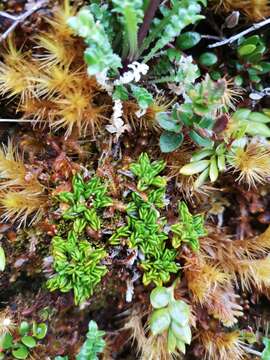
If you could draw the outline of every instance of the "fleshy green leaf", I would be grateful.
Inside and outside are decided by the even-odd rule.
[[[167,309],[158,309],[153,312],[149,320],[150,328],[154,336],[155,335],[161,334],[170,327],[171,319],[169,313]]]
[[[19,328],[19,332],[21,336],[25,336],[28,332],[30,330],[30,326],[28,322],[24,321],[23,320],[20,324]]]
[[[157,114],[156,119],[161,128],[167,131],[176,132],[176,133],[180,131],[181,129],[181,125],[174,120],[169,114],[165,112],[162,112]]]
[[[200,33],[191,31],[184,33],[179,36],[176,41],[176,46],[182,50],[186,50],[191,48],[198,44],[200,42],[201,38],[201,37]]]
[[[151,305],[156,309],[158,309],[167,306],[169,302],[169,295],[167,289],[164,287],[155,287],[157,288],[153,289],[150,295],[150,297]]]
[[[21,359],[23,360],[27,358],[29,354],[28,350],[24,345],[20,344],[19,344],[17,349],[12,350],[12,355],[17,359]]]
[[[167,132],[169,131],[162,133],[161,137],[160,135],[160,140],[159,142],[161,151],[164,153],[168,153],[173,151],[180,147],[183,141],[183,134],[177,134],[173,132]]]
[[[21,338],[21,342],[29,348],[34,348],[36,345],[36,340],[31,336],[24,336]]]

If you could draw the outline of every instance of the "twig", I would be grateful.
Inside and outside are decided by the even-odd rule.
[[[36,120],[26,119],[1,119],[0,117],[0,123],[5,122],[13,123],[14,122],[20,122],[31,123],[36,122]],[[43,122],[42,120],[40,121],[39,119],[39,122]],[[46,122],[45,120],[44,122]]]
[[[213,48],[225,45],[226,44],[230,44],[245,35],[250,33],[251,32],[258,30],[258,29],[267,25],[270,24],[270,18],[267,19],[262,21],[258,23],[253,24],[251,27],[231,37],[227,39],[225,39],[219,42],[213,43],[215,44],[208,45],[208,48]]]
[[[0,11],[0,16],[3,17],[10,19],[14,21],[17,20],[17,17],[13,15],[12,15],[7,12]]]
[[[221,40],[222,38],[217,36],[211,35],[201,35],[202,40],[203,39],[212,40]]]
[[[262,353],[252,349],[247,346],[243,346],[242,344],[242,347],[247,353],[261,357]]]
[[[0,37],[0,42],[7,38],[7,37],[20,23],[24,21],[31,15],[46,4],[49,1],[47,0],[42,0],[38,2],[31,8],[24,13],[16,17],[11,15],[10,17],[8,13],[3,13],[2,11],[1,15],[11,19],[15,21],[13,23]]]

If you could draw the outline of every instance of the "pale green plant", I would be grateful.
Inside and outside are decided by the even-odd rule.
[[[190,307],[184,300],[176,300],[174,296],[174,290],[175,284],[168,288],[162,287],[157,287],[151,292],[150,297],[151,304],[154,310],[153,310],[149,319],[149,324],[151,332],[155,336],[166,334],[167,338],[167,349],[170,354],[175,355],[180,352],[185,354],[186,348],[186,344],[190,344],[192,336],[189,323],[190,319]]]

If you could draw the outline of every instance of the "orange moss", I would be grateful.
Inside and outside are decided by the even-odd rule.
[[[213,7],[216,11],[226,11],[224,12],[240,11],[247,16],[250,20],[254,21],[258,21],[270,16],[270,6],[268,0],[211,0]]]
[[[240,338],[240,334],[238,331],[226,332],[201,331],[199,337],[202,344],[205,350],[205,355],[204,359],[211,360],[240,360],[244,358],[244,352]]]

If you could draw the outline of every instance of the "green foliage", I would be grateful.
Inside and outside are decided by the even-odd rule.
[[[119,56],[113,52],[110,42],[109,38],[102,23],[95,19],[91,11],[91,8],[82,8],[75,17],[71,17],[68,21],[68,23],[75,33],[84,38],[87,45],[85,52],[85,61],[88,67],[88,71],[89,75],[95,75],[109,69],[117,70],[121,65],[121,60]]]
[[[147,190],[151,186],[157,187],[163,189],[166,184],[166,179],[163,177],[158,175],[165,167],[165,162],[161,160],[157,161],[150,162],[149,156],[145,153],[142,153],[139,158],[137,163],[131,164],[130,169],[134,175],[138,177],[138,184],[137,186],[138,190],[143,191]]]
[[[191,330],[189,325],[190,309],[188,305],[183,300],[175,300],[174,295],[174,284],[171,288],[158,287],[153,290],[150,295],[150,300],[154,309],[149,320],[150,329],[153,335],[159,335],[166,332],[167,336],[167,344],[169,353],[176,355],[177,352],[185,353],[185,344],[190,344],[191,340]]]
[[[182,143],[183,139],[183,128],[184,128],[192,141],[200,147],[212,148],[214,144],[212,138],[213,132],[213,128],[217,111],[222,111],[224,107],[222,99],[226,89],[226,85],[223,79],[215,82],[207,75],[204,80],[192,86],[190,82],[183,84],[183,93],[187,96],[187,101],[180,105],[176,104],[173,108],[171,112],[162,113],[158,113],[156,118],[161,128],[165,130],[160,139],[160,147],[163,152],[168,152],[176,150]]]
[[[266,138],[270,137],[270,129],[268,125],[270,121],[270,116],[269,111],[265,110],[265,113],[257,112],[253,112],[246,108],[241,108],[234,113],[229,124],[229,128],[228,130],[230,135],[234,138],[238,139],[242,137],[246,134],[253,136],[257,135]]]
[[[131,88],[132,94],[137,101],[138,104],[141,109],[146,110],[153,102],[153,98],[152,96],[145,88],[133,85],[131,85]]]
[[[95,288],[107,271],[106,267],[100,264],[101,260],[106,257],[106,251],[102,248],[95,248],[86,240],[80,240],[74,229],[68,233],[67,239],[64,239],[59,236],[55,236],[52,241],[52,253],[54,260],[53,267],[56,273],[54,276],[47,281],[48,288],[52,291],[58,289],[63,292],[74,291],[74,301],[76,305],[81,303],[91,297]],[[78,219],[75,220],[75,224],[82,221]]]
[[[192,31],[189,31],[182,34],[177,38],[176,45],[180,50],[186,50],[191,48],[195,46],[200,42],[201,38],[201,37],[200,33]]]
[[[180,269],[175,261],[176,251],[166,248],[166,243],[168,236],[163,230],[165,224],[165,220],[161,218],[158,209],[164,207],[164,203],[166,186],[166,179],[158,174],[166,167],[164,161],[155,161],[151,163],[147,154],[144,153],[139,156],[138,162],[131,165],[130,169],[137,178],[137,187],[138,191],[144,192],[143,194],[133,191],[130,196],[131,198],[127,210],[127,224],[116,231],[110,239],[110,243],[115,245],[119,244],[121,239],[128,238],[128,247],[138,249],[144,256],[144,260],[142,260],[140,266],[144,271],[143,282],[146,286],[152,282],[158,285],[170,281],[170,273],[175,273]]]
[[[184,175],[191,175],[200,174],[194,183],[194,187],[197,188],[210,178],[210,182],[215,182],[218,178],[220,172],[226,171],[226,161],[227,149],[223,143],[222,143],[215,147],[205,148],[194,153],[189,164],[184,165],[180,170],[180,173]]]
[[[218,60],[218,58],[214,53],[210,52],[206,52],[202,54],[201,54],[199,58],[199,61],[201,65],[208,67],[210,67],[216,64]]]
[[[47,325],[44,323],[39,323],[33,322],[31,327],[29,323],[23,320],[18,327],[14,331],[14,336],[9,333],[5,333],[0,336],[0,356],[2,352],[3,353],[8,356],[8,354],[12,353],[12,356],[16,359],[26,359],[31,357],[31,349],[34,349],[38,344],[38,340],[42,340],[46,336],[47,332]],[[42,329],[42,332],[38,331],[38,329]]]
[[[153,41],[155,41],[153,48],[150,51],[144,58],[144,62],[148,62],[159,50],[165,47],[168,43],[172,42],[175,38],[179,36],[182,30],[187,26],[195,23],[199,20],[205,18],[201,15],[197,15],[201,12],[201,7],[199,4],[200,1],[194,0],[182,0],[178,1],[172,1],[172,6],[170,10],[167,8],[163,8],[164,18],[157,23],[151,30],[149,37],[146,38],[144,43],[142,47],[144,50],[148,48]]]
[[[203,215],[198,214],[193,216],[189,211],[187,205],[183,202],[179,202],[178,206],[178,210],[180,221],[177,223],[171,226],[171,230],[174,235],[172,239],[172,244],[174,248],[179,248],[182,242],[186,243],[191,247],[193,251],[198,251],[200,246],[199,242],[199,238],[203,236],[208,235],[204,227],[204,219]]]
[[[73,179],[72,183],[73,187],[73,192],[64,192],[60,193],[58,197],[60,201],[65,202],[71,206],[62,214],[64,220],[74,220],[79,218],[83,220],[81,226],[86,223],[91,226],[93,230],[99,230],[101,227],[101,219],[99,215],[100,211],[104,208],[110,206],[112,202],[111,198],[107,196],[107,186],[103,183],[99,177],[92,177],[89,181],[85,182],[82,178],[80,174],[76,174]]]
[[[239,60],[236,64],[236,68],[238,72],[247,74],[251,82],[258,84],[261,82],[261,76],[264,74],[269,72],[270,63],[264,61],[264,56],[267,50],[264,38],[259,35],[253,35],[253,36],[246,38],[240,39],[237,50]]]
[[[98,354],[102,353],[105,347],[106,343],[104,339],[103,338],[105,334],[105,332],[98,329],[98,327],[95,321],[91,320],[89,323],[88,327],[88,331],[86,335],[86,340],[82,346],[80,350],[78,355],[76,355],[76,360],[98,360]],[[53,360],[69,360],[68,356],[58,356]]]
[[[143,9],[143,0],[112,0],[113,6],[113,10],[121,15],[121,21],[123,25],[123,42],[122,57],[127,57],[128,56],[131,61],[137,53],[138,49],[138,36],[139,24],[142,22],[144,14]]]
[[[270,339],[269,339],[265,337],[263,339],[263,343],[265,347],[261,355],[261,359],[264,360],[269,360],[270,358]]]
[[[58,289],[63,292],[74,291],[74,301],[76,305],[81,303],[91,297],[96,286],[107,272],[106,266],[100,264],[107,254],[103,247],[95,246],[89,243],[86,239],[85,231],[88,226],[95,232],[101,231],[102,221],[101,219],[104,209],[112,204],[112,200],[107,194],[107,187],[99,177],[95,176],[86,182],[79,173],[73,177],[72,184],[73,187],[72,192],[63,192],[58,195],[58,200],[69,205],[68,209],[63,212],[62,219],[66,221],[71,221],[72,230],[69,231],[65,240],[62,236],[55,236],[52,241],[52,253],[54,260],[53,267],[56,273],[53,277],[48,280],[47,285],[51,291]]]
[[[153,97],[146,87],[138,84],[142,75],[146,75],[149,67],[145,64],[160,50],[175,39],[185,27],[205,17],[199,14],[201,10],[201,5],[207,2],[200,0],[171,0],[169,6],[161,5],[157,11],[157,15],[153,20],[148,33],[142,44],[138,44],[139,27],[143,21],[146,10],[152,3],[141,0],[113,0],[100,4],[93,4],[80,10],[77,15],[70,18],[68,23],[77,35],[83,37],[87,45],[85,52],[85,61],[88,67],[88,74],[96,76],[97,80],[115,99],[126,100],[130,97],[135,97],[141,110],[146,110],[153,101]],[[175,64],[175,59],[170,56],[165,78],[161,79],[157,77],[151,82],[179,82],[186,70],[182,68],[181,64]],[[127,68],[133,71],[127,70],[119,77],[118,69],[123,67],[119,54]],[[136,64],[146,67],[137,69]],[[124,84],[120,89],[115,87]],[[170,48],[169,53],[174,51]]]
[[[105,334],[105,332],[98,329],[98,327],[95,321],[91,320],[89,323],[88,330],[86,337],[87,338],[80,350],[79,354],[76,356],[76,360],[98,360],[98,354],[102,353],[104,349],[106,344],[103,338]]]

